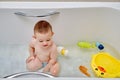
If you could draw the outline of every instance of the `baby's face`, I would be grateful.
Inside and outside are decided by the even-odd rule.
[[[39,47],[46,48],[47,48],[52,45],[53,41],[52,40],[53,33],[50,31],[46,33],[36,33],[35,35],[37,43],[41,46]]]

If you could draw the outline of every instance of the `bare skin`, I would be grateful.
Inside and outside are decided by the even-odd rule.
[[[47,62],[47,65],[44,67],[43,72],[47,72],[51,71],[50,72],[53,76],[57,76],[59,72],[59,63],[57,61],[57,57],[58,53],[57,52],[57,48],[55,44],[52,39],[53,33],[54,32],[49,31],[46,33],[38,33],[38,32],[33,36],[31,41],[29,47],[30,56],[28,57],[26,61],[27,67],[29,71],[36,71],[40,69],[41,67],[42,69],[42,64],[43,62]]]

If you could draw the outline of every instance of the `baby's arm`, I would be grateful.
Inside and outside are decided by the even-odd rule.
[[[52,50],[50,54],[50,59],[48,63],[45,67],[43,71],[44,72],[50,71],[49,70],[54,64],[56,64],[57,60],[57,54],[58,56],[57,49],[56,45],[54,45]]]
[[[35,49],[32,45],[31,43],[29,46],[29,50],[30,56],[34,56],[35,55],[34,51],[35,53]]]
[[[60,68],[59,64],[57,60],[57,55],[58,55],[57,51],[57,47],[55,46],[53,49],[53,50],[50,56],[50,60],[48,64],[49,66],[48,70],[49,69],[51,74],[54,76],[58,76]]]
[[[35,57],[35,52],[34,54],[35,51],[32,41],[31,42],[29,45],[29,51],[30,55],[26,61],[27,63],[34,59]]]
[[[50,59],[49,63],[51,64],[55,64],[56,63],[58,54],[56,45],[54,43],[54,45],[50,54]]]
[[[32,36],[32,39],[29,45],[29,50],[30,56],[34,56],[35,54],[35,47],[34,47],[36,40],[34,36]]]

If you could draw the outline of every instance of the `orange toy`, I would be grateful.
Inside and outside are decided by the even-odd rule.
[[[90,77],[90,75],[87,71],[88,69],[84,66],[79,66],[80,71],[86,75],[86,76]]]

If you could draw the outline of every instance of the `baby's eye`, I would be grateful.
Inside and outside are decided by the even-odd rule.
[[[38,42],[42,42],[44,41],[40,41]]]
[[[50,39],[46,40],[48,41],[52,40]]]

